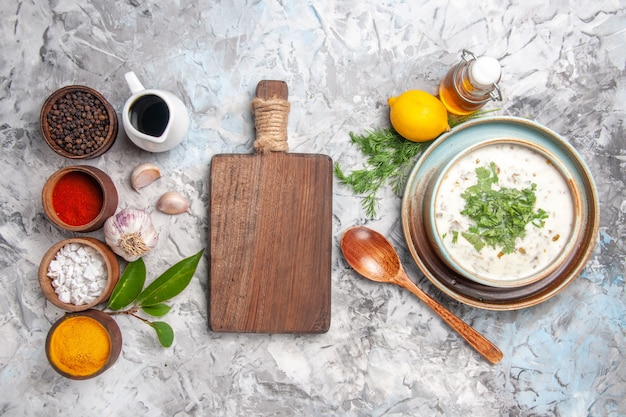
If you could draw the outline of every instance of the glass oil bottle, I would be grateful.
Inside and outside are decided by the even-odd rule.
[[[470,114],[478,110],[491,100],[498,101],[502,100],[498,83],[501,76],[501,66],[495,58],[484,56],[477,58],[471,51],[463,50],[460,62],[451,68],[439,86],[439,97],[449,113],[462,116]]]

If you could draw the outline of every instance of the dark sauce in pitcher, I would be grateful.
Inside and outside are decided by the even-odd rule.
[[[158,137],[163,134],[168,124],[170,115],[167,104],[159,97],[155,95],[147,95],[138,99],[130,108],[129,112],[131,124],[140,132],[151,136]]]

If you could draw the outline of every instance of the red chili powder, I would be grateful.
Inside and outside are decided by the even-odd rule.
[[[97,181],[89,175],[81,172],[70,172],[60,178],[53,190],[52,197],[52,204],[56,213],[60,220],[69,225],[74,226],[79,226],[87,224],[91,221],[100,213],[103,203],[103,193],[101,188]]]

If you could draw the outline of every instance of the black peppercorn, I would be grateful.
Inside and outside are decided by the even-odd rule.
[[[65,151],[76,156],[88,155],[96,151],[104,142],[104,138],[108,135],[112,128],[106,108],[99,98],[88,92],[77,91],[68,93],[58,98],[51,108],[46,117],[48,123],[47,131],[53,142]]]

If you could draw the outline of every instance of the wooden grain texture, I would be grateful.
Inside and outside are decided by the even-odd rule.
[[[422,301],[437,314],[478,352],[490,362],[496,364],[503,358],[503,354],[498,347],[477,331],[455,315],[431,297],[420,288],[408,277],[397,253],[388,240],[381,234],[364,226],[355,226],[345,231],[341,239],[340,244],[344,256],[348,263],[362,276],[373,281],[390,283],[398,285],[410,291]]]
[[[332,218],[332,160],[324,155],[272,152],[260,154],[228,154],[216,155],[212,158],[210,171],[209,324],[212,330],[218,332],[308,333],[321,333],[327,331],[330,325]],[[267,96],[283,89],[286,97],[286,84],[280,82],[276,89],[261,82],[256,95]]]

